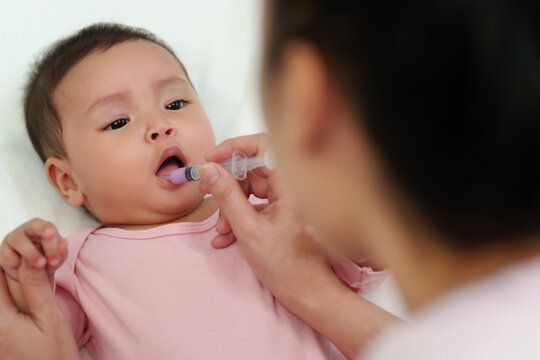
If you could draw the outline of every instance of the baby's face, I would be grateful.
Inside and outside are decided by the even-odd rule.
[[[72,179],[85,198],[85,204],[91,212],[105,224],[156,224],[176,219],[194,209],[202,199],[197,183],[174,185],[157,176],[166,174],[176,167],[204,162],[204,156],[215,144],[214,134],[204,109],[181,66],[169,52],[156,44],[141,39],[118,44],[103,52],[97,51],[86,57],[68,72],[55,91],[53,100],[62,123],[62,133]],[[165,161],[170,155],[175,157]]]

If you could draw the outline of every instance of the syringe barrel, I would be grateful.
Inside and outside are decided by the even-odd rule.
[[[189,181],[196,181],[200,180],[199,170],[200,166],[194,166],[192,167],[187,167],[185,173],[186,179]]]
[[[234,150],[232,159],[220,163],[220,165],[230,172],[237,180],[243,180],[246,178],[247,172],[261,166],[271,166],[271,162],[266,154],[264,158],[256,158],[254,157],[248,158],[242,151]],[[198,165],[184,167],[172,170],[170,174],[166,178],[174,184],[181,184],[187,182],[200,180],[199,170],[204,164]]]

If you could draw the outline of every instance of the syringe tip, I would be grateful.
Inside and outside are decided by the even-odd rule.
[[[181,167],[183,168],[178,168],[171,171],[169,175],[169,181],[175,184],[180,184],[188,182],[188,180],[186,177],[186,167]]]

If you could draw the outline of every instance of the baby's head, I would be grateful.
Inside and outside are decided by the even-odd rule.
[[[26,89],[24,104],[26,124],[30,138],[36,151],[44,162],[48,180],[70,206],[84,206],[104,224],[154,224],[169,221],[188,213],[202,201],[202,195],[196,183],[173,185],[157,176],[168,173],[175,167],[203,163],[205,154],[216,144],[209,120],[182,64],[170,48],[147,31],[114,24],[98,24],[86,28],[73,35],[54,44],[36,64]]]

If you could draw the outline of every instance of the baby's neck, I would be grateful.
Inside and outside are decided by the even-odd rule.
[[[121,228],[128,230],[141,230],[148,229],[163,225],[172,223],[193,222],[200,222],[208,218],[218,210],[219,206],[216,200],[212,197],[208,197],[203,199],[193,210],[175,219],[161,223],[153,224],[137,224],[115,225],[111,227]]]

